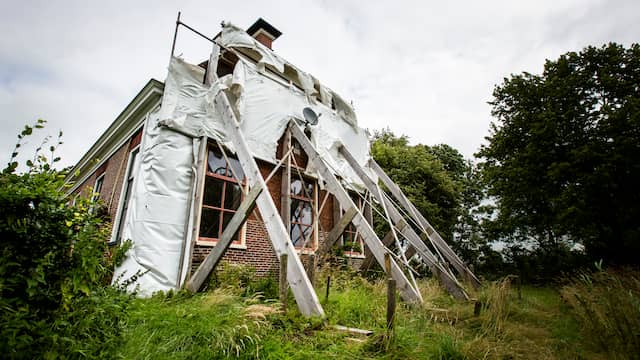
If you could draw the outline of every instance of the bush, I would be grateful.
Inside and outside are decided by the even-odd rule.
[[[118,338],[120,318],[124,316],[128,297],[115,290],[104,286],[110,282],[111,265],[105,257],[107,229],[102,218],[96,216],[99,212],[97,206],[86,199],[77,199],[75,206],[69,206],[62,190],[66,172],[53,169],[52,164],[60,160],[54,157],[56,146],[61,144],[60,133],[57,144],[49,147],[51,159],[43,155],[39,147],[33,160],[26,161],[27,172],[18,173],[17,150],[25,137],[31,135],[34,129],[42,128],[45,121],[40,120],[33,126],[27,126],[18,137],[19,141],[8,165],[0,175],[0,238],[4,239],[0,254],[0,350],[6,358],[102,357],[114,350]],[[45,138],[43,145],[50,140]]]
[[[640,359],[640,271],[625,269],[620,271],[602,270],[592,273],[584,273],[575,278],[561,290],[563,298],[571,307],[581,323],[582,330],[586,337],[602,351],[608,353],[611,358],[622,359]]]
[[[235,264],[224,261],[222,261],[211,275],[209,283],[209,288],[232,288],[236,294],[245,297],[250,297],[258,293],[267,299],[277,299],[279,296],[278,283],[275,274],[271,273],[266,276],[256,276],[256,270],[253,266],[244,264]]]

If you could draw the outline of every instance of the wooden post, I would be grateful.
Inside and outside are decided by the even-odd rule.
[[[479,316],[481,312],[482,304],[479,300],[476,299],[474,302],[474,316]]]
[[[315,254],[311,254],[309,255],[308,264],[307,275],[312,285],[314,284],[315,272],[316,262],[316,258]]]
[[[387,331],[390,332],[393,330],[393,326],[395,314],[396,304],[396,280],[391,277],[391,261],[390,254],[386,253],[385,256],[385,270],[387,274],[387,311],[386,315],[387,327]]]
[[[291,132],[287,129],[284,135],[282,156],[288,154],[282,170],[281,191],[281,201],[280,212],[283,223],[286,229],[290,232],[291,210],[291,191],[290,187],[291,183],[291,156],[294,156],[289,151],[291,144]]]
[[[327,275],[326,289],[325,298],[325,302],[328,301],[330,290],[331,278],[330,274],[328,277]]]
[[[280,262],[279,285],[279,298],[282,305],[282,311],[286,311],[287,306],[288,286],[287,275],[287,271],[288,255],[283,253],[280,257]]]

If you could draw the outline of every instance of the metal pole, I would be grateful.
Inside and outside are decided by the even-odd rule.
[[[171,52],[171,58],[173,58],[174,54],[177,36],[178,30],[178,28],[181,22],[180,20],[181,12],[178,12],[174,34]]]

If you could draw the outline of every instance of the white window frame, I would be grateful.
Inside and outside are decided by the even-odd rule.
[[[91,202],[94,203],[98,200],[100,196],[100,192],[102,191],[102,187],[104,186],[104,181],[106,172],[102,172],[99,176],[98,175],[94,183],[93,190],[92,188]],[[100,185],[98,188],[98,184]]]
[[[111,238],[108,244],[110,245],[114,245],[119,243],[119,235],[120,223],[125,220],[123,218],[123,212],[125,205],[124,197],[128,188],[128,179],[130,175],[131,171],[136,171],[136,169],[132,169],[131,164],[134,159],[133,154],[137,152],[136,156],[140,156],[141,145],[140,143],[128,152],[128,158],[126,168],[125,176],[122,181],[121,193],[120,194],[118,208],[115,220],[113,225]],[[135,177],[137,177],[139,173],[135,173]],[[129,201],[131,198],[129,196]]]
[[[202,212],[204,197],[204,190],[205,190],[208,165],[209,150],[220,152],[215,143],[207,144],[206,158],[204,162],[204,171],[198,176],[202,176],[202,187],[198,189],[200,202],[198,205],[198,211],[200,212],[196,226],[194,230],[195,242],[196,246],[209,247],[215,247],[219,241],[200,240],[200,224],[202,220],[201,212]],[[239,242],[231,242],[228,248],[234,249],[245,250],[247,249],[246,238],[246,229],[249,219],[247,219],[239,229]],[[244,193],[242,201],[244,201],[244,196],[247,192],[249,183],[246,179],[244,184],[240,183],[239,186],[243,189]]]

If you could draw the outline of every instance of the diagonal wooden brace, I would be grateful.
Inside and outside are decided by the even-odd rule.
[[[263,220],[276,256],[280,259],[283,254],[287,254],[287,280],[300,311],[305,316],[324,316],[324,312],[313,287],[307,276],[296,250],[291,241],[288,229],[284,226],[278,210],[269,192],[255,160],[248,146],[230,103],[224,91],[220,91],[215,97],[214,102],[216,113],[220,114],[224,123],[227,137],[236,147],[236,153],[246,177],[248,181],[263,190],[256,200],[257,205]]]
[[[292,120],[288,125],[294,137],[298,142],[306,153],[315,168],[320,174],[322,178],[326,183],[327,190],[334,195],[342,207],[347,209],[356,208],[356,213],[352,221],[353,225],[357,228],[368,247],[374,255],[377,261],[384,267],[386,250],[375,232],[362,213],[358,210],[356,205],[338,180],[322,159],[302,130]],[[391,275],[396,281],[401,295],[406,302],[423,302],[419,291],[412,286],[401,269],[395,261],[391,259]]]
[[[339,149],[340,154],[344,157],[369,190],[376,198],[378,202],[384,203],[388,212],[392,222],[391,226],[395,226],[405,237],[418,253],[434,275],[438,277],[441,283],[455,298],[463,300],[468,300],[468,296],[461,285],[458,282],[438,261],[437,257],[430,251],[426,245],[414,230],[409,226],[393,203],[387,198],[382,195],[374,181],[370,178],[345,147],[342,145]]]
[[[186,285],[187,289],[192,292],[197,292],[209,275],[217,265],[232,242],[233,237],[245,222],[251,213],[256,203],[256,199],[262,192],[262,188],[257,186],[252,188],[239,207],[225,228],[220,239],[216,245],[200,265],[194,274]]]
[[[480,286],[480,282],[477,278],[457,255],[408,199],[401,190],[399,186],[393,182],[379,165],[373,159],[369,159],[369,166],[379,177],[391,192],[392,194],[412,217],[423,229],[423,239],[426,234],[426,236],[448,261],[449,261],[462,277],[466,279],[476,288]]]
[[[365,258],[362,263],[359,270],[363,272],[365,272],[370,268],[373,263],[375,259],[371,251],[367,251]],[[381,241],[385,247],[389,247],[394,241],[394,233],[390,230],[384,237]]]
[[[358,211],[355,207],[348,209],[340,220],[333,228],[329,233],[323,243],[316,252],[316,256],[321,257],[325,255],[331,248],[344,232],[355,216]]]

